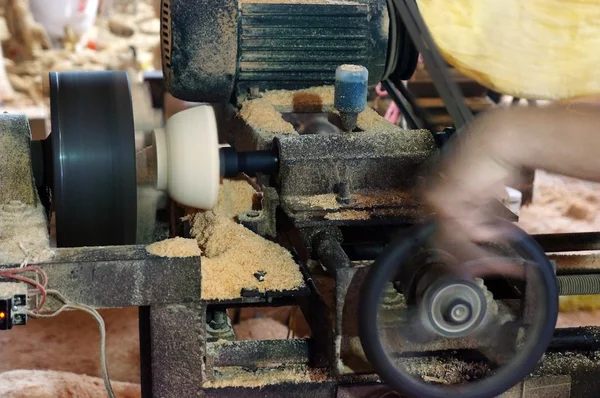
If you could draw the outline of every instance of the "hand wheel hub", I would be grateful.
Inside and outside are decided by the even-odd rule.
[[[452,338],[463,337],[472,333],[481,325],[487,311],[486,298],[480,287],[474,283],[467,281],[448,281],[438,285],[434,285],[427,290],[422,305],[422,310],[425,316],[424,320],[424,324],[429,325],[434,332],[442,336]]]

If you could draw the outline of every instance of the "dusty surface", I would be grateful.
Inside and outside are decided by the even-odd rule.
[[[344,210],[337,212],[333,213],[329,213],[325,215],[325,219],[332,220],[366,220],[370,219],[370,213],[366,211]]]
[[[239,387],[263,387],[267,385],[282,383],[292,383],[313,382],[326,379],[326,375],[303,366],[296,366],[284,369],[272,368],[259,368],[255,370],[234,367],[219,369],[221,374],[220,378],[215,380],[204,383],[204,387],[209,388],[219,388],[236,386]]]
[[[28,263],[33,263],[47,260],[53,255],[53,251],[49,246],[49,238],[45,213],[42,205],[34,206],[29,206],[17,201],[13,201],[3,205],[0,204],[0,264],[22,264],[26,259]]]

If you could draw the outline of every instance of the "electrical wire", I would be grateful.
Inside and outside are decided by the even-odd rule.
[[[110,398],[116,398],[109,377],[106,358],[106,327],[103,319],[96,309],[83,304],[71,303],[57,290],[46,289],[48,278],[44,270],[36,266],[31,266],[27,265],[27,257],[19,268],[0,269],[0,277],[14,280],[26,283],[36,288],[28,291],[29,294],[35,296],[41,295],[42,297],[38,305],[35,310],[28,311],[28,315],[33,318],[50,318],[58,316],[59,314],[68,309],[80,310],[93,316],[97,323],[100,331],[100,357],[102,376],[104,380],[105,387]],[[40,313],[46,302],[49,294],[55,297],[63,304],[59,309],[52,313]],[[40,276],[41,282],[35,280],[20,274],[33,272]]]
[[[95,319],[98,325],[100,333],[100,357],[102,376],[104,380],[105,387],[110,398],[116,398],[114,391],[113,391],[107,367],[106,352],[106,327],[103,319],[97,310],[87,305],[74,303],[69,302],[61,293],[56,290],[48,289],[46,293],[53,296],[64,304],[59,309],[52,313],[38,313],[33,311],[29,311],[29,315],[34,318],[50,318],[58,316],[59,314],[68,309],[80,310],[89,314]]]
[[[0,277],[11,279],[26,283],[37,288],[34,290],[30,290],[29,293],[35,295],[41,294],[42,297],[37,307],[34,312],[39,312],[46,302],[47,296],[46,290],[45,288],[47,284],[47,275],[41,268],[34,266],[26,266],[21,268],[1,269],[0,272]],[[20,275],[27,272],[35,272],[41,276],[42,282],[40,283],[33,279]]]

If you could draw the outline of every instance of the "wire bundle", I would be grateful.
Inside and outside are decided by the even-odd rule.
[[[35,288],[28,291],[28,295],[36,297],[41,295],[41,299],[33,312],[38,313],[45,304],[47,297],[46,287],[47,285],[47,275],[41,268],[34,266],[24,266],[24,267],[9,269],[4,269],[0,270],[0,277],[26,283]],[[41,278],[41,283],[31,278],[22,275],[22,274],[34,272]]]
[[[55,317],[64,311],[70,309],[83,311],[93,316],[97,323],[100,331],[100,353],[101,369],[105,387],[110,398],[115,398],[107,368],[106,353],[106,331],[105,324],[103,319],[96,309],[87,305],[69,302],[58,290],[47,289],[48,278],[46,273],[40,267],[27,265],[27,258],[20,267],[0,269],[0,278],[5,278],[26,283],[34,288],[28,291],[28,296],[37,298],[41,297],[38,304],[34,310],[28,311],[28,315],[33,318],[48,318]],[[46,313],[41,312],[47,300],[48,295],[50,295],[62,303],[62,306],[54,312]],[[22,275],[34,272],[41,281]]]

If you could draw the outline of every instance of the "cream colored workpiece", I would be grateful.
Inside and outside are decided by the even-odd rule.
[[[157,189],[166,190],[172,199],[183,205],[201,209],[210,209],[217,205],[220,174],[220,168],[217,125],[215,115],[212,106],[202,105],[179,112],[167,120],[165,131],[160,129],[155,131],[155,141],[157,156]]]

